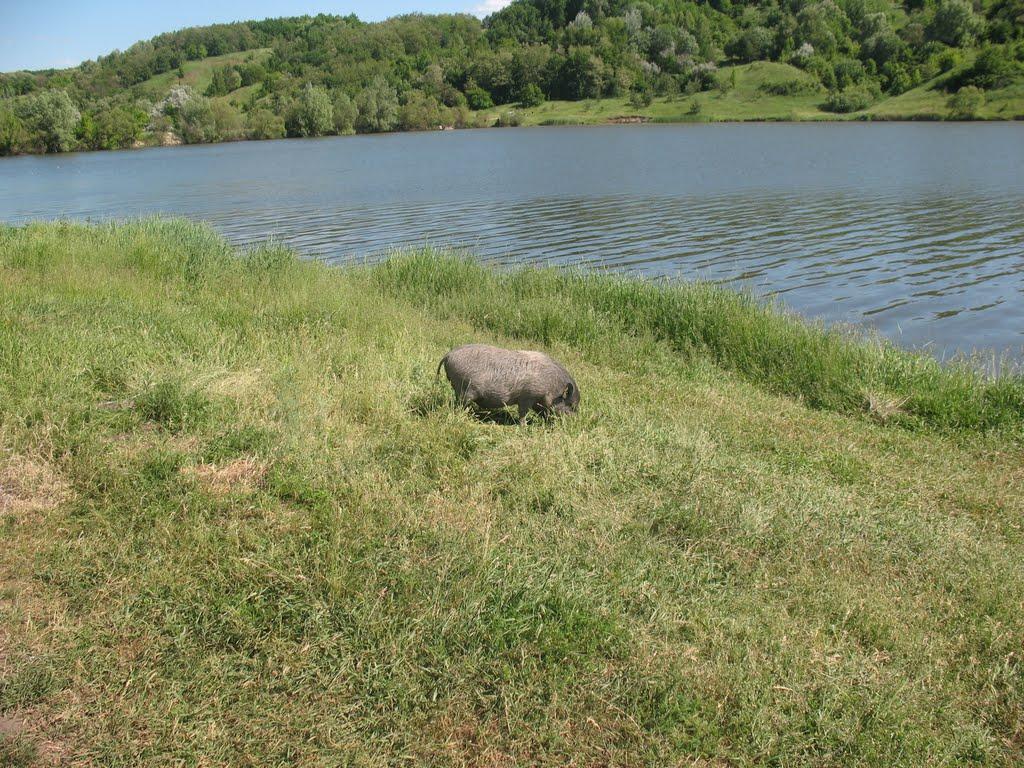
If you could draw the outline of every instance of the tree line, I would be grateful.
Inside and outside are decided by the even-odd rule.
[[[369,24],[353,16],[324,15],[213,25],[165,34],[71,69],[0,74],[0,154],[128,147],[148,136],[172,132],[187,142],[470,126],[476,124],[475,112],[503,104],[537,105],[547,99],[574,100],[626,96],[639,105],[655,98],[725,87],[717,70],[723,65],[763,60],[787,62],[811,74],[827,91],[825,106],[838,112],[861,110],[884,95],[896,95],[946,72],[945,87],[967,99],[1013,82],[1024,73],[1024,0],[843,0],[518,0],[482,21],[468,15],[409,15]],[[223,54],[243,54],[213,69],[211,83],[200,93],[184,84],[187,64]],[[146,81],[170,72],[170,94],[157,98]]]

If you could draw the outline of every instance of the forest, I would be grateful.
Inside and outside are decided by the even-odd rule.
[[[766,94],[782,97],[820,93],[820,109],[838,115],[853,113],[936,79],[952,117],[974,117],[990,92],[1019,84],[1024,77],[1024,0],[711,0],[518,0],[482,21],[470,15],[406,15],[371,24],[352,16],[320,15],[212,25],[167,33],[69,69],[0,74],[0,155],[122,148],[163,143],[191,143],[491,125],[498,104],[497,125],[517,124],[516,108],[536,107],[548,100],[569,101],[618,98],[639,109],[658,99],[681,99],[715,89],[725,92],[737,83],[720,70],[749,62],[781,62],[806,74],[761,85]]]

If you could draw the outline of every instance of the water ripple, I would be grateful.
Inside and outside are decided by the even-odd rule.
[[[712,129],[670,127],[615,132],[616,153],[605,150],[610,133],[600,130],[473,132],[440,138],[432,135],[284,142],[0,161],[0,221],[63,217],[95,219],[164,213],[205,219],[236,243],[249,244],[271,237],[329,263],[379,258],[397,248],[426,245],[464,249],[491,263],[583,265],[649,275],[697,278],[748,287],[826,321],[859,322],[910,346],[926,347],[941,357],[973,349],[1019,350],[1024,343],[1024,135],[1019,127],[881,126],[717,126]],[[927,156],[913,175],[910,164],[892,160]]]

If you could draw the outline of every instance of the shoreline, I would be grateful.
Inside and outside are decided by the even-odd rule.
[[[213,142],[160,144],[156,143],[112,149],[78,150],[57,153],[47,152],[43,153],[23,152],[0,156],[0,162],[10,158],[43,157],[58,158],[79,155],[89,155],[122,152],[131,153],[157,149],[168,150],[229,144],[293,141],[311,141],[365,137],[387,137],[408,134],[452,133],[515,130],[541,128],[632,128],[644,126],[741,125],[819,125],[830,126],[841,125],[896,124],[987,125],[1024,124],[1024,115],[1007,119],[993,118],[963,119],[935,118],[887,118],[883,117],[817,118],[796,119],[778,118],[665,120],[661,119],[634,120],[630,119],[612,119],[599,122],[577,122],[535,123],[513,126],[472,126],[464,128],[357,133],[302,137],[256,138],[239,138]]]

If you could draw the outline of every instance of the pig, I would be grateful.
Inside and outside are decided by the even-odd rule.
[[[520,424],[524,424],[531,409],[546,418],[554,414],[568,414],[577,412],[580,399],[580,391],[575,381],[562,365],[543,353],[535,351],[514,351],[483,344],[470,344],[451,349],[438,364],[437,375],[443,367],[459,401],[465,405],[472,404],[485,411],[501,409],[511,405],[518,406]]]

